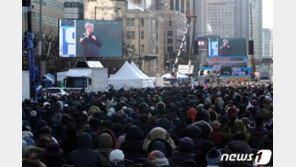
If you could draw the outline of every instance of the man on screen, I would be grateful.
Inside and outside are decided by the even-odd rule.
[[[233,51],[232,47],[231,49],[228,43],[228,41],[229,40],[225,39],[223,41],[223,47],[220,48],[220,54],[223,56],[230,56],[232,51]]]
[[[93,33],[94,29],[94,25],[91,23],[86,23],[84,27],[85,27],[86,31],[87,32],[83,33],[80,39],[80,44],[84,45],[83,46],[83,52],[82,57],[99,57],[100,52],[98,47],[102,47],[102,43],[99,37],[94,34]]]

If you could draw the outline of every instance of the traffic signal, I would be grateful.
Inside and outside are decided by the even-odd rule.
[[[249,40],[249,55],[253,55],[254,53],[254,41],[253,40]]]

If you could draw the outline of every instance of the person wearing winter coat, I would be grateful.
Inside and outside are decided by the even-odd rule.
[[[137,126],[136,125],[132,125],[127,131],[126,137],[125,138],[123,142],[121,143],[120,148],[124,153],[127,160],[128,159],[134,161],[135,163],[146,157],[146,153],[143,149],[143,133],[141,129]]]
[[[165,140],[171,147],[173,151],[176,147],[174,142],[167,131],[164,129],[160,127],[156,127],[152,129],[147,135],[144,141],[143,145],[143,149],[146,151],[147,151],[149,146],[152,140],[153,141],[155,139],[160,139]]]
[[[239,131],[234,135],[233,140],[226,145],[224,149],[222,149],[222,154],[225,153],[229,154],[229,155],[233,153],[240,154],[248,154],[252,153],[251,147],[247,144],[246,139],[246,134]],[[243,161],[223,161],[221,162],[221,166],[242,166],[252,165],[252,161],[248,161],[247,160]]]
[[[268,133],[267,129],[263,126],[263,118],[261,117],[257,117],[256,121],[256,125],[255,127],[251,127],[249,130],[251,134],[251,143],[250,141],[252,148],[258,149],[259,146],[262,140]]]
[[[100,158],[102,162],[103,165],[107,167],[112,167],[112,165],[110,161],[109,162],[109,157],[110,153],[115,147],[115,143],[116,143],[114,135],[111,134],[113,133],[108,133],[108,130],[103,130],[99,135],[97,138],[97,141],[98,151],[100,154]]]
[[[22,160],[22,166],[25,167],[46,167],[46,165],[39,160],[43,155],[43,149],[42,149],[38,147],[29,147],[29,149],[28,147],[24,153],[24,158]]]
[[[202,108],[202,109],[199,110],[196,115],[195,120],[196,121],[201,121],[202,120],[208,122],[210,121],[210,115],[206,110]]]
[[[220,134],[220,123],[217,121],[213,121],[212,123],[211,121],[211,126],[213,129],[213,130],[210,135],[212,139],[212,140],[216,146],[217,147],[219,148],[222,147],[223,143],[223,140]]]
[[[199,155],[201,152],[201,146],[204,140],[202,138],[201,140],[202,131],[199,127],[193,124],[186,126],[184,133],[184,136],[189,137],[193,140],[194,144],[193,150],[196,155]]]
[[[170,167],[170,165],[167,159],[163,153],[160,151],[156,150],[154,151],[153,151],[149,154],[148,159],[149,162],[157,167]]]
[[[43,157],[42,159],[41,157],[41,161],[48,167],[61,167],[66,163],[64,159],[61,157],[63,153],[63,152],[62,148],[61,150],[58,144],[54,142],[53,142],[49,144],[45,150],[44,148]]]
[[[153,151],[157,150],[162,152],[165,156],[169,163],[170,164],[172,165],[173,163],[172,159],[172,155],[173,151],[171,146],[166,140],[160,139],[155,139],[151,141],[148,147],[147,154],[147,155]]]
[[[194,123],[195,119],[197,112],[195,108],[191,108],[187,111],[187,115],[191,117],[193,120]]]
[[[100,155],[97,151],[90,149],[91,145],[91,137],[88,133],[84,132],[83,132],[81,133],[80,133],[77,139],[77,143],[78,149],[74,150],[69,156],[70,163],[76,166],[77,167],[101,167],[102,165],[101,158],[100,160]]]
[[[246,137],[245,136],[245,141],[248,143],[251,137],[251,134],[250,134],[245,126],[243,121],[241,120],[235,120],[233,126],[232,125],[229,129],[229,127],[224,127],[221,132],[221,136],[225,142],[226,143],[228,143],[233,140],[233,138],[235,134],[236,133],[240,131],[240,132],[244,133]]]
[[[62,150],[63,148],[64,153],[65,154],[63,154],[66,159],[67,160],[70,153],[76,149],[77,147],[77,131],[76,129],[72,127],[68,127],[66,130],[65,138],[61,141],[60,146]]]
[[[172,160],[175,165],[181,165],[184,161],[189,160],[194,160],[195,153],[194,155],[193,151],[194,147],[194,143],[192,139],[188,137],[185,137],[181,139],[178,145],[178,150],[173,151]]]
[[[209,150],[206,156],[207,163],[207,167],[219,167],[219,164],[221,160],[222,153],[218,150],[215,148],[211,148],[213,149]]]
[[[194,123],[193,124],[198,126],[202,131],[201,138],[204,140],[211,140],[211,136],[210,135],[213,130],[209,123],[205,121],[202,120]]]
[[[125,167],[125,156],[123,152],[122,151],[122,150],[117,149],[112,151],[111,151],[109,156],[109,160],[111,163],[113,167]]]

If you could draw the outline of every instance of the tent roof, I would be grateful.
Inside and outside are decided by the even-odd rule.
[[[145,74],[138,68],[134,62],[130,62],[132,63],[130,64],[132,68],[142,76],[147,79],[149,79],[149,77]]]
[[[135,71],[133,67],[126,61],[122,67],[117,71],[117,73],[111,76],[110,79],[144,79],[144,77],[139,74],[139,73]]]

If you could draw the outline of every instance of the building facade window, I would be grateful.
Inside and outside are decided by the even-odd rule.
[[[168,31],[167,34],[167,36],[173,36],[173,31]]]
[[[127,36],[126,34],[127,39],[135,39],[135,32],[133,31],[127,31]]]
[[[141,18],[141,26],[144,26],[144,18]]]
[[[144,39],[144,31],[141,31],[141,39]]]
[[[133,18],[127,18],[127,26],[134,26],[135,24],[135,19]]]
[[[176,10],[179,11],[179,0],[176,0]],[[183,0],[181,0],[181,1],[182,1]]]
[[[171,38],[167,39],[167,43],[170,44],[174,43],[173,42],[173,40],[174,39]]]
[[[170,10],[174,10],[174,0],[170,0]]]
[[[173,47],[172,46],[168,46],[167,49],[169,53],[173,52]]]
[[[169,23],[169,27],[173,26],[172,25],[172,21],[170,19]]]

